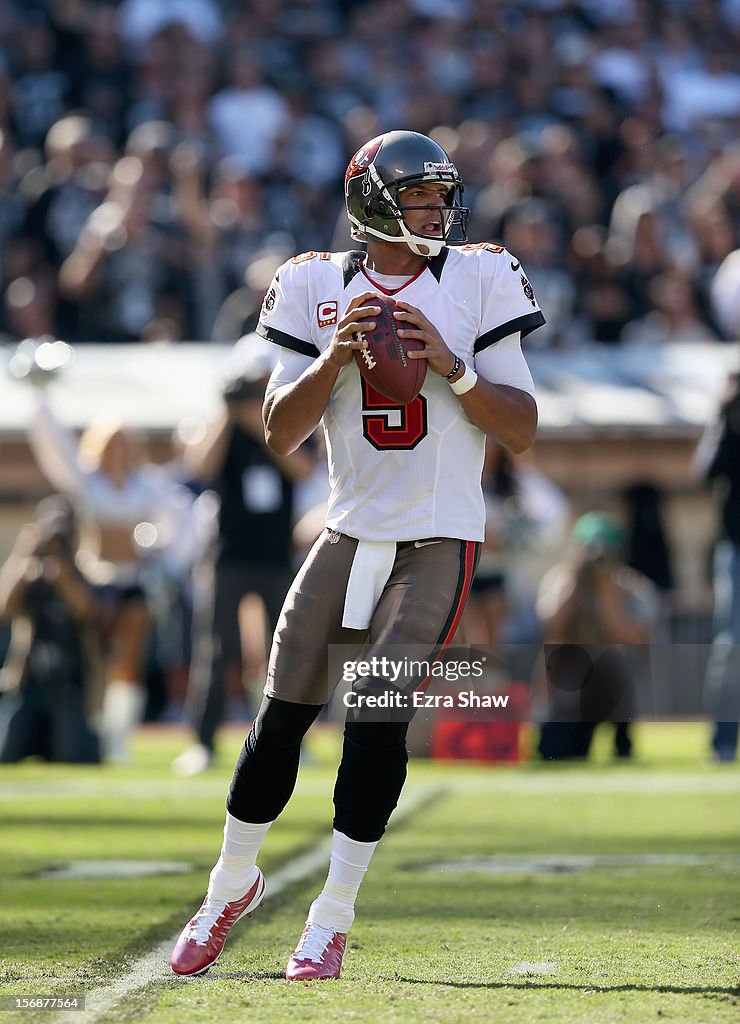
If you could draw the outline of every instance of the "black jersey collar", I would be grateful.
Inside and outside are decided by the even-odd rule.
[[[365,252],[360,250],[352,250],[344,254],[342,263],[343,277],[344,289],[360,271],[361,264],[365,257]],[[440,253],[429,260],[427,266],[437,281],[440,282],[443,269],[449,254],[449,248],[444,246]]]

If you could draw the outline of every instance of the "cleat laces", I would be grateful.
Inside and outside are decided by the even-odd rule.
[[[334,930],[314,924],[306,927],[294,954],[294,960],[307,960],[321,965],[327,949],[336,934]]]
[[[225,911],[226,903],[218,900],[209,900],[201,907],[191,922],[190,937],[199,945],[204,945],[210,937],[211,932],[220,917]]]

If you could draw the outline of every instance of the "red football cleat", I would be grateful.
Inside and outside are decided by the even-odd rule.
[[[231,928],[244,916],[249,916],[262,902],[265,892],[265,881],[262,872],[258,869],[257,879],[245,895],[238,900],[227,902],[206,898],[198,912],[183,930],[174,948],[170,961],[171,971],[182,976],[194,976],[206,972],[219,957]]]
[[[296,949],[290,959],[286,971],[286,980],[307,980],[339,978],[346,944],[347,935],[313,924],[307,924]]]

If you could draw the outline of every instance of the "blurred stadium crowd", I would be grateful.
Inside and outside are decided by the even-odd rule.
[[[297,250],[350,247],[342,209],[342,178],[349,155],[374,134],[400,126],[433,134],[450,152],[466,180],[471,238],[503,240],[525,265],[549,322],[531,341],[540,347],[674,340],[730,339],[734,329],[710,294],[720,265],[739,244],[740,1],[730,0],[245,0],[6,0],[0,10],[0,327],[7,340],[50,334],[72,342],[174,339],[235,339],[251,329],[274,267]]]

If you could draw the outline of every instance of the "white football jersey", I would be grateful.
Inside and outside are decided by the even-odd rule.
[[[397,405],[375,392],[363,379],[354,360],[340,371],[323,419],[328,454],[331,489],[327,521],[329,527],[360,540],[401,541],[440,537],[479,541],[484,537],[485,511],[481,485],[485,434],[468,419],[461,403],[445,379],[429,371],[420,395],[406,406]],[[531,392],[531,377],[510,379],[510,360],[496,372],[495,343],[518,333],[524,336],[545,322],[520,263],[503,248],[486,243],[443,249],[416,279],[401,289],[398,297],[420,309],[439,331],[451,351],[475,369],[492,382],[517,386]],[[342,253],[305,253],[281,265],[264,299],[257,333],[280,346],[313,358],[329,347],[336,324],[352,298],[365,291],[380,292],[381,275],[365,275],[362,251]]]

